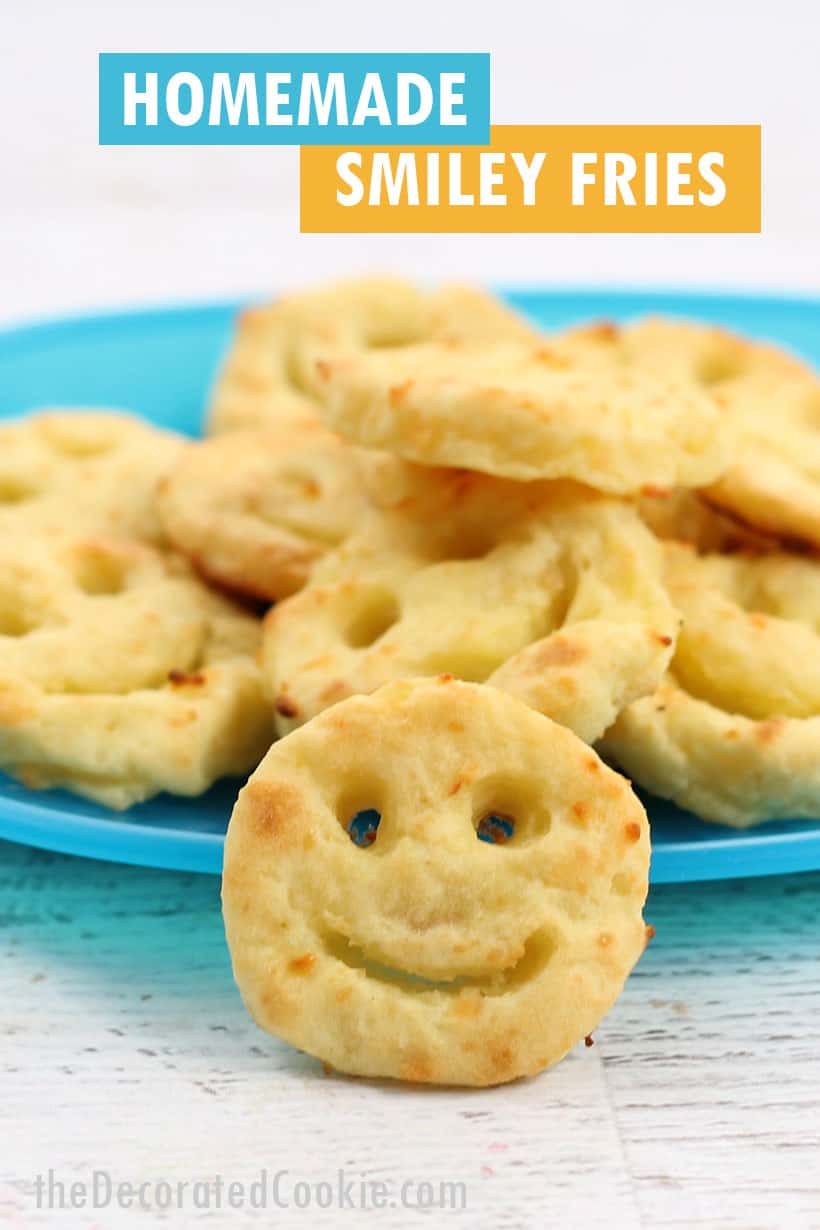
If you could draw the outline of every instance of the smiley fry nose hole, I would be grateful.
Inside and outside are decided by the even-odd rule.
[[[476,826],[476,833],[479,840],[493,844],[504,844],[513,838],[515,831],[515,821],[510,817],[494,812],[489,812],[480,817]]]
[[[385,590],[369,593],[347,626],[345,636],[348,645],[352,648],[366,648],[372,645],[398,621],[400,614],[399,605],[394,595]]]
[[[375,842],[381,818],[380,812],[374,808],[360,810],[354,814],[345,827],[353,843],[360,847],[368,847]]]

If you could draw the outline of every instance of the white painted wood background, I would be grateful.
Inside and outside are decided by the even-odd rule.
[[[130,302],[240,295],[344,271],[382,269],[506,282],[759,286],[820,291],[820,162],[816,159],[818,9],[802,0],[691,0],[677,7],[644,0],[576,4],[418,1],[410,7],[376,3],[150,0],[128,6],[95,0],[5,0],[0,15],[0,320]],[[0,843],[0,1221],[15,1226],[221,1225],[226,1213],[37,1212],[32,1181],[51,1167],[66,1184],[106,1169],[118,1180],[253,1180],[261,1169],[290,1171],[290,1183],[359,1176],[402,1181],[464,1182],[468,1207],[463,1212],[274,1210],[230,1214],[234,1224],[515,1227],[806,1230],[820,1226],[820,875],[656,891],[648,912],[659,933],[596,1041],[538,1080],[494,1091],[464,1093],[392,1088],[329,1078],[313,1062],[256,1031],[233,989],[222,936],[216,879],[83,862]],[[296,155],[290,150],[101,150],[96,147],[96,55],[99,50],[362,50],[409,47],[492,51],[495,119],[504,122],[763,122],[765,157],[765,234],[742,238],[299,237],[296,233]]]

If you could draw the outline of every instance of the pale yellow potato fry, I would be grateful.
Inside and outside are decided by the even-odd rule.
[[[345,1073],[439,1084],[489,1086],[535,1073],[555,1062],[594,1029],[617,998],[647,939],[641,912],[648,888],[649,838],[645,813],[624,779],[610,770],[575,735],[495,689],[443,678],[400,682],[334,706],[273,747],[240,795],[228,829],[223,879],[223,910],[235,977],[248,1009],[259,1025]],[[375,808],[382,818],[372,846],[356,846],[346,830],[357,812]],[[505,817],[507,840],[503,846],[478,840],[477,827],[493,815]]]

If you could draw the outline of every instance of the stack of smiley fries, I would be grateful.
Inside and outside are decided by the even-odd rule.
[[[456,286],[428,292],[397,280],[373,278],[299,293],[244,313],[212,397],[206,441],[194,443],[119,413],[62,410],[37,413],[0,427],[0,766],[33,787],[60,785],[121,808],[161,790],[195,794],[220,775],[251,770],[271,742],[335,702],[401,677],[444,673],[504,689],[599,747],[638,783],[708,820],[737,825],[820,814],[820,572],[812,555],[820,543],[820,377],[794,355],[701,324],[650,317],[622,327],[604,322],[544,335],[483,291]],[[260,627],[258,605],[272,605]]]

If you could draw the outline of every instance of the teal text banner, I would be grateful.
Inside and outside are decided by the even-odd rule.
[[[488,53],[101,53],[99,59],[99,141],[100,145],[393,145],[483,145],[489,142],[490,108],[490,58]]]

